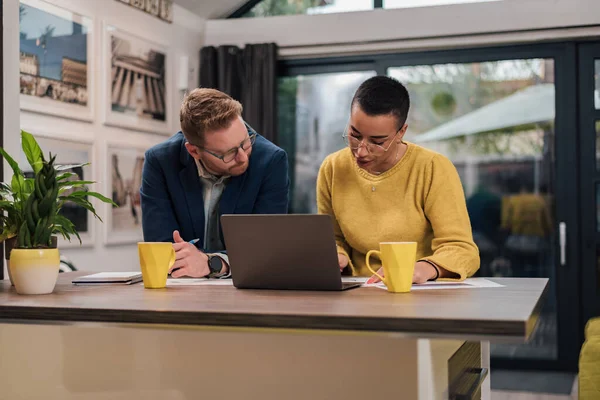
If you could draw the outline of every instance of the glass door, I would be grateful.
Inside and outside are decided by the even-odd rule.
[[[576,111],[564,99],[570,97],[574,79],[570,74],[575,63],[574,50],[566,45],[552,48],[506,49],[495,52],[477,51],[472,54],[446,52],[439,57],[433,55],[423,58],[426,63],[418,64],[418,55],[401,66],[389,66],[384,72],[407,85],[411,99],[406,140],[434,150],[447,156],[456,166],[462,181],[475,241],[480,249],[481,267],[477,275],[482,277],[547,278],[549,283],[542,302],[538,325],[530,342],[522,344],[493,343],[491,347],[492,362],[501,368],[575,369],[578,342],[577,311],[577,265],[574,251],[568,252],[567,242],[575,245],[576,236],[567,231],[577,231],[576,213],[571,211],[569,195],[576,192],[575,142],[572,137]]]
[[[583,324],[591,317],[600,316],[600,43],[581,44],[578,49],[579,67],[579,111],[581,154],[580,160],[581,202],[581,217],[582,245],[581,252],[583,256],[582,264]]]
[[[528,58],[484,62],[439,64],[390,68],[388,74],[406,84],[411,97],[411,108],[406,139],[446,155],[456,166],[462,181],[475,241],[480,250],[481,266],[478,275],[486,277],[542,277],[551,279],[539,324],[532,342],[525,345],[492,344],[491,351],[493,357],[556,360],[558,355],[555,274],[556,245],[555,186],[555,64],[552,58]]]
[[[318,168],[324,157],[342,146],[339,136],[347,120],[351,96],[362,81],[376,73],[395,77],[407,86],[411,100],[406,140],[442,153],[454,163],[462,180],[475,239],[481,251],[481,277],[542,278],[549,282],[536,329],[530,342],[525,344],[492,344],[492,362],[495,367],[522,369],[576,369],[579,346],[579,252],[573,250],[579,244],[576,202],[573,198],[578,195],[576,146],[577,110],[573,103],[576,94],[576,45],[558,44],[458,50],[310,60],[283,61],[279,83],[280,143],[290,154],[293,191],[291,213],[316,212],[315,187]]]

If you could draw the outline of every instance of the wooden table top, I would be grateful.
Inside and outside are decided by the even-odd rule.
[[[143,284],[100,286],[76,286],[70,282],[74,278],[89,272],[60,273],[54,293],[47,295],[19,296],[7,280],[0,282],[0,322],[34,321],[50,323],[73,322],[135,323],[267,328],[392,332],[452,337],[475,336],[485,338],[506,338],[524,341],[530,337],[537,321],[548,279],[539,278],[490,278],[505,287],[414,291],[407,294],[393,294],[377,288],[360,288],[339,292],[282,291],[262,290],[242,290],[229,286],[176,286],[163,289],[144,289]]]

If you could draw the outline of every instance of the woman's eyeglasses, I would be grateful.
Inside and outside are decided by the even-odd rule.
[[[360,139],[348,134],[349,128],[342,136],[346,144],[353,150],[358,150],[362,144],[364,145],[368,153],[375,155],[380,155],[388,151],[394,141],[390,141],[390,142],[387,148],[377,144],[371,143],[365,141],[366,138]],[[401,129],[400,129],[392,136],[392,138],[396,136]],[[390,139],[387,137],[386,141]]]

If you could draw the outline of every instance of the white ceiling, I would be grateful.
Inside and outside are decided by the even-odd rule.
[[[227,16],[244,4],[248,0],[174,0],[174,2],[184,8],[185,8],[203,18],[209,19],[220,18]]]

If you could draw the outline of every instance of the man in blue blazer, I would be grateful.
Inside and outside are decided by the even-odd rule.
[[[183,101],[180,112],[181,131],[164,142],[153,147],[146,152],[140,193],[141,199],[144,240],[148,242],[163,242],[172,241],[176,254],[176,261],[170,271],[172,277],[227,277],[229,273],[228,260],[219,221],[222,214],[260,214],[287,213],[288,208],[289,184],[287,156],[285,152],[258,134],[242,120],[242,105],[223,92],[212,89],[199,88],[192,91]]]

